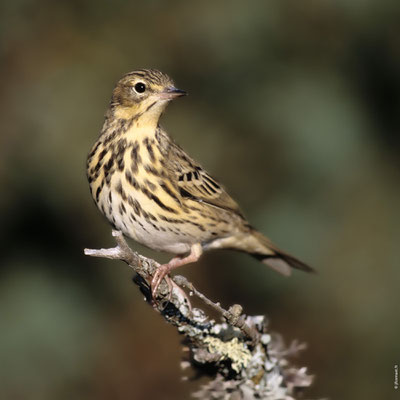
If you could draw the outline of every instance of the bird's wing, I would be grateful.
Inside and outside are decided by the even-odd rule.
[[[195,201],[208,204],[234,213],[243,218],[243,216],[238,205],[218,182],[207,173],[197,162],[192,159],[175,143],[171,142],[168,153],[168,166],[169,174],[179,189],[182,197],[191,199]]]

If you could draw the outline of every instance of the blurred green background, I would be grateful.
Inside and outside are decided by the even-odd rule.
[[[157,68],[168,73],[190,96],[170,104],[162,124],[186,150],[227,186],[253,224],[285,249],[318,269],[316,277],[296,272],[290,280],[277,275],[246,255],[220,251],[205,255],[197,265],[184,267],[179,272],[189,277],[201,291],[226,306],[238,301],[248,314],[268,314],[272,329],[281,332],[287,341],[297,338],[310,346],[297,361],[317,377],[306,397],[338,399],[394,399],[394,365],[400,362],[399,282],[400,120],[400,4],[398,0],[366,1],[201,1],[60,1],[4,0],[0,6],[1,107],[0,172],[1,279],[0,284],[0,398],[5,399],[186,399],[199,382],[180,383],[180,336],[147,306],[131,281],[132,273],[123,263],[83,257],[82,249],[113,246],[109,226],[92,203],[85,175],[85,160],[89,149],[99,134],[113,86],[122,74],[138,68]],[[135,246],[139,251],[163,261],[169,257]]]

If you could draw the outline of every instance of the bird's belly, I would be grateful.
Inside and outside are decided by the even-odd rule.
[[[150,223],[145,220],[140,220],[128,223],[121,223],[117,218],[115,225],[119,229],[125,234],[140,243],[150,248],[158,251],[162,251],[174,254],[183,254],[189,252],[191,246],[195,241],[188,240],[177,233],[169,230],[163,231],[154,223]]]
[[[194,236],[186,233],[179,224],[169,223],[161,219],[157,207],[150,202],[139,193],[135,193],[132,197],[141,206],[140,210],[128,203],[123,201],[118,193],[106,187],[105,186],[100,195],[99,208],[107,218],[117,229],[122,231],[125,235],[150,248],[158,251],[162,251],[174,254],[183,254],[189,252],[192,245],[200,240]]]

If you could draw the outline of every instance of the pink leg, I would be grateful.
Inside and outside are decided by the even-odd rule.
[[[163,279],[165,278],[170,290],[171,294],[173,286],[178,287],[171,279],[168,275],[172,270],[184,265],[190,263],[196,262],[200,257],[202,253],[202,248],[200,243],[192,245],[190,254],[186,257],[182,258],[179,257],[175,257],[166,264],[160,266],[155,273],[151,282],[151,290],[153,299],[155,299],[158,288]]]

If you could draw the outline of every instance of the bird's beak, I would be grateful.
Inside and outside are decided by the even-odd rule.
[[[162,99],[167,100],[171,100],[188,94],[184,91],[176,88],[174,87],[168,87],[163,91],[159,93],[159,97]]]

